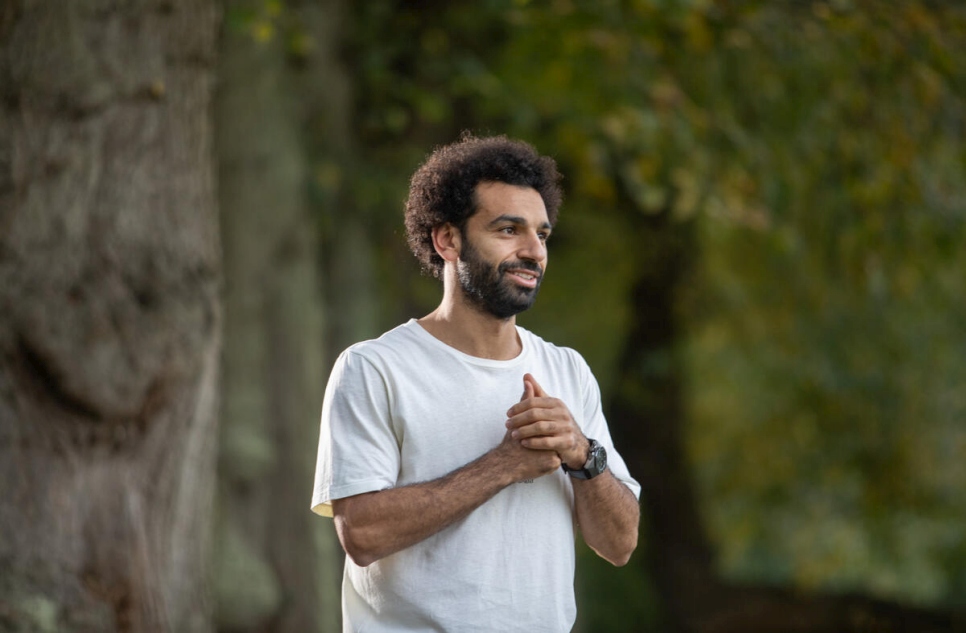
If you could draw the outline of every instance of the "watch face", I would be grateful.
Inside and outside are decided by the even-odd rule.
[[[592,474],[593,477],[601,473],[605,470],[607,463],[606,451],[604,447],[595,441],[594,441],[592,446],[590,462],[592,462],[588,469]]]
[[[564,470],[569,473],[571,477],[584,480],[593,478],[601,474],[607,468],[607,457],[605,448],[595,440],[589,440],[591,442],[587,461],[582,469],[571,469],[564,465]]]

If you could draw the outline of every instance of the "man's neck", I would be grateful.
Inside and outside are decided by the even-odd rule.
[[[516,330],[515,316],[507,319],[500,319],[479,309],[461,297],[456,297],[447,292],[439,307],[431,313],[418,320],[419,324],[437,339],[464,353],[475,357],[496,360],[509,360],[519,355],[523,349]]]

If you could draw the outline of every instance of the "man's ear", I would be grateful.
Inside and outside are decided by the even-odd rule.
[[[447,223],[432,228],[433,245],[438,255],[446,262],[451,262],[455,263],[459,258],[461,250],[461,234],[458,228],[451,223]]]

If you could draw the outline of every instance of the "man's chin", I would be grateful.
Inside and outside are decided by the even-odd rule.
[[[532,307],[535,302],[535,290],[533,294],[526,302],[503,303],[496,305],[487,306],[487,311],[501,319],[508,319],[528,310]]]

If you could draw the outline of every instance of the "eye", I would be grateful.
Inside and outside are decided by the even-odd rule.
[[[550,237],[550,233],[548,232],[538,232],[538,236],[539,238],[542,242],[546,242]]]
[[[511,235],[515,233],[516,232],[515,227],[511,226],[506,226],[499,229],[499,232],[503,233],[507,235]]]

